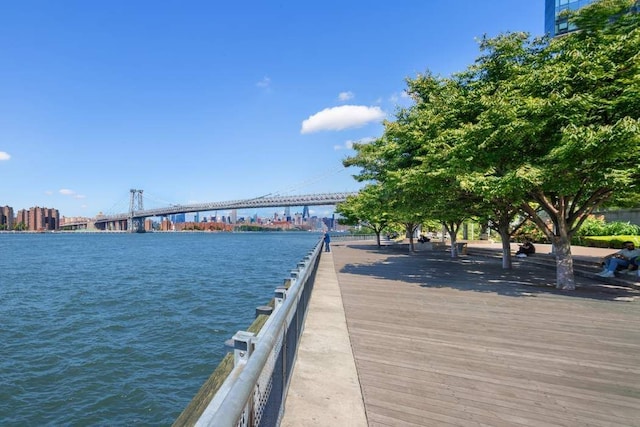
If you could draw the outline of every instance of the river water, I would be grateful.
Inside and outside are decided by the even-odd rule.
[[[186,406],[226,353],[223,342],[252,323],[256,306],[267,304],[274,291],[320,239],[319,233],[149,233],[145,234],[103,233],[0,234],[0,426],[61,425],[170,425]]]

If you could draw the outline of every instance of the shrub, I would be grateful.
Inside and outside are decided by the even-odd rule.
[[[577,230],[574,236],[578,237],[583,236],[602,236],[611,235],[606,231],[606,223],[603,216],[597,217],[591,214],[584,222],[581,227],[581,228]]]
[[[598,216],[590,215],[584,222],[579,230],[573,235],[577,237],[582,236],[610,236],[633,235],[640,235],[640,226],[626,222],[612,221],[614,222],[606,222],[603,216]]]
[[[547,243],[548,241],[545,235],[539,229],[535,224],[530,221],[526,221],[513,235],[513,239],[517,242],[522,242],[528,239],[535,243]]]
[[[640,236],[628,236],[588,236],[583,238],[585,246],[604,248],[622,249],[624,242],[629,241],[633,242],[638,247],[640,244]]]
[[[640,235],[640,228],[638,225],[632,224],[628,222],[612,222],[606,224],[605,231],[603,235],[615,236],[630,235]]]

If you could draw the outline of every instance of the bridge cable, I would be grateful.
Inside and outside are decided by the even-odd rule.
[[[276,195],[289,194],[301,189],[305,187],[318,182],[324,179],[329,176],[346,171],[346,167],[342,166],[337,169],[333,168],[326,171],[314,177],[312,177],[293,186],[286,190],[280,191],[273,193],[269,193],[269,195]]]

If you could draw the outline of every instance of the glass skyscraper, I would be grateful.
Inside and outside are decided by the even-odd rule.
[[[575,30],[573,26],[569,24],[566,18],[558,18],[558,15],[565,10],[577,10],[593,2],[595,0],[545,0],[545,33],[552,37]]]

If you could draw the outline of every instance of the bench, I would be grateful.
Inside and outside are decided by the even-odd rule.
[[[466,255],[468,247],[467,242],[456,242],[456,245],[457,253],[460,254]]]

